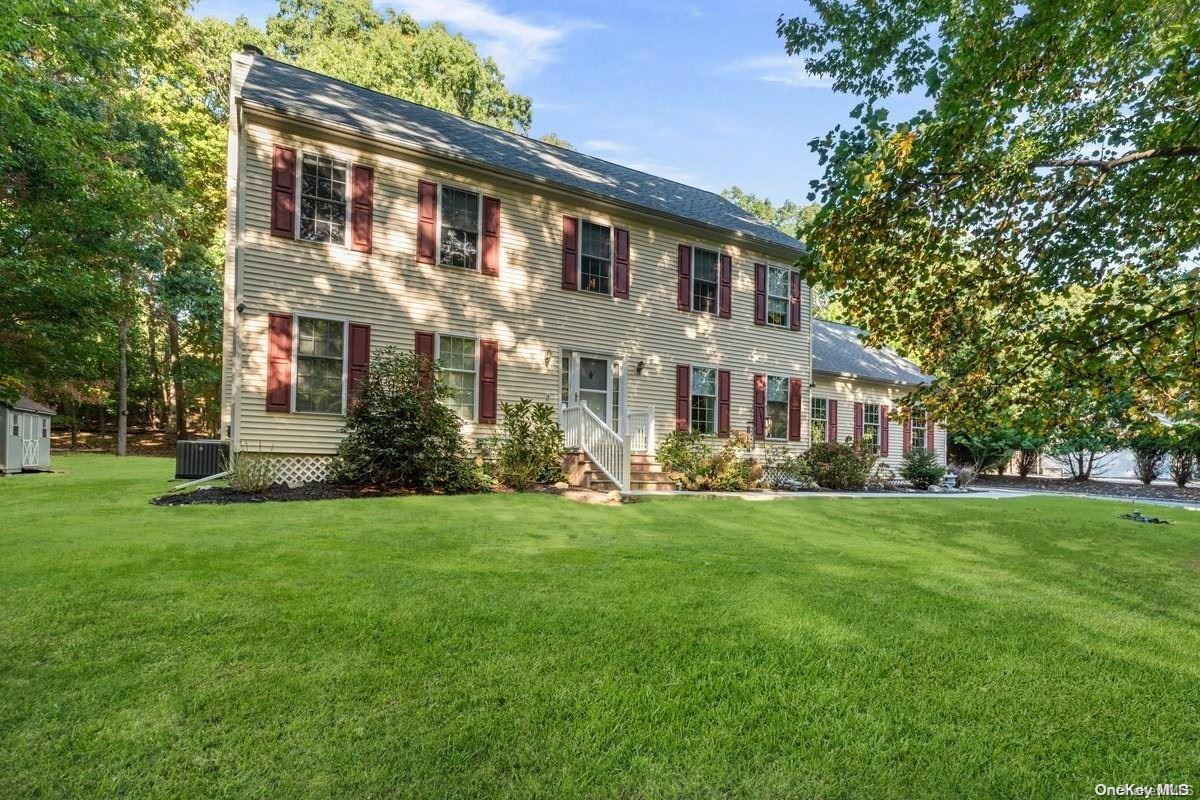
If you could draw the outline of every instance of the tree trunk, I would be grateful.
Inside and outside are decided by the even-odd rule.
[[[78,433],[78,408],[77,403],[73,400],[69,400],[66,404],[68,415],[70,419],[70,451],[77,451]]]
[[[177,439],[187,439],[185,398],[179,346],[179,328],[177,319],[172,313],[167,319],[168,339],[172,364],[171,374],[174,391],[175,417],[175,437]]]
[[[118,392],[117,413],[116,454],[120,456],[125,456],[127,451],[128,386],[128,368],[127,359],[129,319],[127,315],[123,315],[119,323],[119,362],[117,388]]]
[[[159,366],[156,339],[154,327],[155,315],[152,304],[150,313],[147,314],[146,328],[149,363],[151,374],[152,400],[149,405],[148,414],[151,427],[156,428],[165,428],[165,412],[167,407],[163,401],[164,393]]]

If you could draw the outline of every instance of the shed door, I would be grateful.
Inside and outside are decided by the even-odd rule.
[[[20,419],[20,425],[22,445],[22,467],[34,467],[39,466],[39,436],[38,417],[34,414],[21,414]]]

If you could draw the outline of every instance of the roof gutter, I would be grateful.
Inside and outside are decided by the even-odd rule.
[[[314,127],[335,131],[358,138],[381,143],[403,152],[463,164],[518,180],[547,186],[572,194],[583,195],[601,202],[636,211],[644,215],[667,218],[682,224],[749,241],[765,252],[776,254],[787,254],[784,258],[796,260],[803,256],[805,251],[791,248],[752,235],[731,230],[674,214],[624,202],[598,193],[498,166],[443,150],[417,148],[389,136],[377,133],[365,133],[359,128],[330,122],[315,116],[287,111],[243,97],[239,98],[244,108],[254,110],[269,116],[296,121]]]
[[[868,381],[881,384],[897,386],[908,386],[917,387],[929,385],[929,381],[913,382],[901,380],[892,380],[846,372],[829,370],[825,370],[814,367],[812,371],[815,374],[819,374],[831,377],[844,378],[856,380]]]

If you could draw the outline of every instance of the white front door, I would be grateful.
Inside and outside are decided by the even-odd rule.
[[[586,406],[610,427],[616,430],[619,418],[618,400],[619,394],[619,364],[614,359],[604,356],[576,351],[563,351],[563,404],[578,402]]]

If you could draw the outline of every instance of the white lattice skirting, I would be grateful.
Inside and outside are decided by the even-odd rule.
[[[332,463],[332,456],[310,455],[275,455],[270,455],[275,471],[274,481],[285,483],[290,487],[327,480]]]

